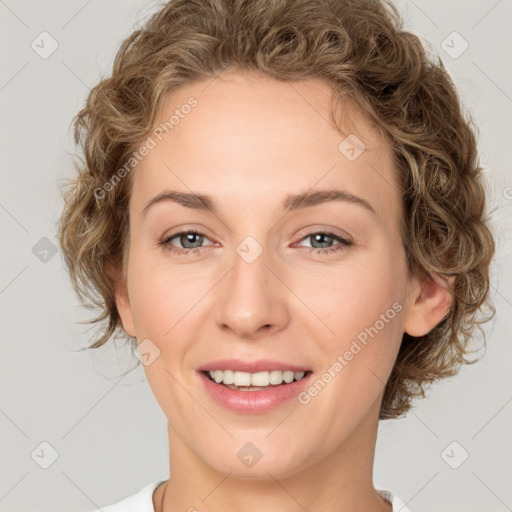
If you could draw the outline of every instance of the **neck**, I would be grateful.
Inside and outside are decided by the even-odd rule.
[[[169,435],[171,478],[157,489],[153,497],[155,512],[173,512],[181,510],[207,510],[211,512],[226,512],[240,510],[259,512],[274,510],[281,512],[295,512],[301,509],[311,512],[330,510],[338,512],[391,512],[391,505],[378,495],[373,486],[372,476],[378,420],[378,407],[373,409],[345,441],[327,457],[311,465],[306,465],[293,474],[283,477],[266,472],[267,477],[257,480],[237,477],[231,473],[223,474],[206,464],[189,449],[169,424]]]

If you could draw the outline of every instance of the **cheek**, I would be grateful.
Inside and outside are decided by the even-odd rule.
[[[316,410],[319,416],[330,411],[338,411],[331,415],[330,434],[334,440],[343,431],[346,435],[367,412],[383,390],[397,356],[403,334],[402,325],[403,306],[402,283],[404,278],[399,264],[392,265],[393,258],[384,256],[378,261],[377,257],[372,265],[346,265],[317,284],[325,286],[321,299],[315,298],[311,307],[332,331],[326,337],[312,337],[322,357],[323,369],[314,385],[307,390],[302,403],[312,402],[310,411]],[[350,411],[350,421],[346,415],[346,411]]]
[[[328,273],[320,273],[307,279],[307,286],[314,286],[318,293],[310,294],[309,306],[329,329],[327,337],[323,337],[322,350],[327,356],[329,364],[335,362],[338,355],[346,355],[346,360],[360,362],[349,366],[357,367],[362,366],[375,368],[375,373],[384,376],[391,369],[403,335],[402,316],[405,285],[405,269],[400,260],[400,253],[395,254],[389,251],[382,250],[377,257],[358,260],[336,268],[332,267]]]
[[[161,350],[162,360],[174,367],[185,355],[196,337],[190,333],[197,334],[198,326],[202,325],[202,317],[207,295],[218,277],[206,269],[201,270],[202,273],[165,261],[146,258],[141,257],[132,259],[130,298],[133,317],[139,340],[148,338]]]
[[[131,294],[131,300],[132,310],[137,331],[140,337],[146,337],[160,339],[172,327],[173,321],[173,313],[178,305],[178,302],[173,303],[173,294],[169,292],[169,287],[167,282],[155,278],[153,274],[149,273],[145,275],[139,274],[134,278]]]
[[[308,287],[318,291],[310,294],[312,308],[316,307],[317,311],[321,312],[322,317],[332,323],[334,331],[346,331],[350,326],[354,327],[358,326],[362,328],[371,325],[395,303],[403,300],[403,282],[404,278],[401,271],[393,267],[391,263],[381,262],[370,265],[363,265],[359,262],[353,264],[341,266],[326,273],[321,273],[308,279]]]
[[[147,260],[133,258],[131,268],[132,276],[130,296],[135,325],[140,343],[145,339],[149,339],[158,348],[158,355],[151,364],[145,365],[143,369],[155,397],[168,418],[176,416],[176,410],[186,410],[190,405],[190,398],[183,390],[180,385],[183,367],[189,363],[189,353],[195,337],[190,335],[197,329],[200,298],[209,288],[196,276],[191,276],[189,272],[182,272],[179,268],[153,261],[150,265]]]
[[[192,306],[196,294],[200,292],[201,283],[197,276],[191,284],[191,272],[183,269],[166,261],[163,250],[146,250],[142,247],[134,247],[130,257],[129,275],[130,291],[130,300],[135,323],[138,331],[148,338],[150,333],[158,338],[162,338],[185,313]]]

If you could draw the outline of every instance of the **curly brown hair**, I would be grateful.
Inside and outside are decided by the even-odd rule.
[[[121,43],[110,77],[101,80],[90,92],[84,107],[74,118],[74,139],[85,155],[75,165],[78,175],[68,183],[63,195],[65,205],[59,221],[58,237],[75,291],[83,304],[101,311],[90,323],[99,323],[99,336],[89,348],[101,347],[112,335],[126,337],[115,302],[115,280],[126,277],[126,250],[129,243],[128,212],[132,172],[118,172],[153,129],[160,109],[170,93],[190,82],[211,79],[227,69],[259,72],[278,80],[289,81],[320,78],[332,87],[331,118],[339,129],[337,108],[346,95],[392,143],[403,201],[401,227],[409,272],[419,277],[452,278],[452,304],[446,317],[426,335],[416,339],[404,333],[398,357],[384,391],[379,419],[395,418],[410,409],[414,398],[425,395],[425,387],[436,380],[456,374],[462,363],[468,363],[469,343],[476,326],[486,340],[481,325],[496,314],[489,296],[489,268],[496,246],[484,215],[485,195],[482,171],[478,161],[474,122],[464,113],[455,86],[440,59],[428,56],[418,36],[403,30],[403,20],[389,0],[171,0]],[[479,316],[486,305],[490,315]]]

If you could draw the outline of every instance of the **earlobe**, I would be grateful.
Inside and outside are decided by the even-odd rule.
[[[428,275],[422,279],[421,283],[415,280],[414,285],[409,293],[409,297],[407,309],[404,319],[404,331],[411,336],[416,337],[424,336],[429,332],[445,318],[449,312],[452,303],[453,277],[447,278],[444,287],[440,277],[433,278]]]
[[[129,336],[136,337],[136,334],[128,291],[126,282],[123,276],[111,266],[109,266],[109,272],[115,285],[114,286],[116,306],[122,323],[123,328]]]

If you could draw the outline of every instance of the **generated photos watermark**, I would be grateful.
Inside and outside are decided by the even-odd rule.
[[[306,405],[326,387],[349,363],[349,362],[367,346],[369,341],[379,334],[379,333],[403,308],[402,304],[395,302],[386,312],[381,314],[378,320],[376,320],[372,326],[366,328],[358,334],[356,338],[352,342],[350,348],[345,351],[342,355],[338,355],[336,359],[327,370],[323,372],[311,386],[306,390],[298,394],[298,400],[301,404]]]
[[[108,192],[112,191],[132,169],[148,155],[151,150],[155,148],[162,139],[164,135],[169,133],[198,105],[198,101],[193,97],[189,97],[187,102],[174,110],[174,114],[170,116],[169,120],[160,124],[147,138],[143,144],[135,151],[132,154],[125,164],[114,173],[109,180],[104,183],[101,187],[97,187],[94,191],[94,196],[101,201],[106,197]],[[152,138],[153,136],[157,138],[158,142]]]

